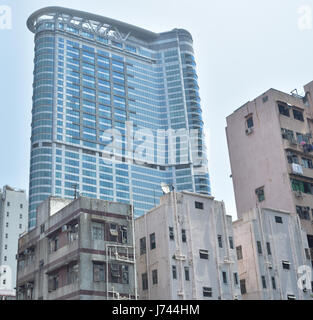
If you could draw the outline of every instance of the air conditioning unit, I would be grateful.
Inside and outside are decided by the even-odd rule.
[[[248,135],[252,134],[254,130],[252,129],[254,128],[250,128],[246,129],[246,135]]]
[[[300,191],[295,191],[295,196],[298,198],[302,198],[303,196],[302,192]]]

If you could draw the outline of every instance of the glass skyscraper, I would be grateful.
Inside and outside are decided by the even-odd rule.
[[[203,125],[192,38],[189,32],[179,29],[157,34],[122,22],[89,13],[58,7],[50,7],[39,10],[31,15],[27,23],[28,27],[35,35],[35,64],[34,71],[29,199],[29,229],[36,226],[36,207],[50,195],[66,198],[73,198],[76,192],[94,198],[133,203],[136,216],[140,216],[159,203],[159,198],[162,194],[161,183],[171,184],[178,191],[187,190],[207,195],[211,194],[203,129]]]

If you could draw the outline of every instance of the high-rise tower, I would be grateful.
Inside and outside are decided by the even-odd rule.
[[[86,196],[108,200],[134,203],[136,217],[157,204],[162,193],[160,183],[172,184],[177,191],[187,190],[208,195],[211,193],[203,131],[203,126],[192,38],[189,32],[178,29],[158,34],[118,21],[89,13],[58,7],[47,7],[36,12],[28,19],[27,26],[35,35],[35,57],[30,179],[29,202],[29,226],[31,230],[36,224],[36,206],[49,196],[73,197],[76,190]]]

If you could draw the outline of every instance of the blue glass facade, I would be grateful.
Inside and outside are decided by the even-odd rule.
[[[75,186],[81,194],[94,198],[133,203],[136,217],[157,205],[162,192],[160,186],[162,182],[173,184],[178,191],[186,190],[209,195],[211,191],[209,177],[206,167],[207,162],[195,61],[190,33],[181,29],[157,34],[102,17],[67,9],[54,7],[41,10],[33,14],[28,21],[28,26],[35,34],[34,93],[33,97],[29,205],[29,228],[36,226],[36,206],[50,195],[73,199]],[[176,133],[180,130],[194,131],[193,138],[185,141],[182,137],[168,135],[169,129]],[[134,161],[133,150],[141,150],[145,157],[145,161]],[[118,135],[113,140],[108,130],[118,130]],[[114,153],[107,152],[112,144]],[[110,22],[114,30],[104,22]],[[131,149],[129,137],[133,137]]]

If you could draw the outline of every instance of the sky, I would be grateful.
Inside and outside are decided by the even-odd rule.
[[[187,29],[193,36],[195,53],[207,142],[212,194],[217,200],[223,200],[226,205],[226,211],[236,219],[236,210],[225,131],[226,117],[239,107],[271,88],[289,92],[296,88],[301,92],[304,85],[313,80],[313,31],[310,20],[313,9],[313,0],[300,1],[272,0],[192,0],[87,0],[0,0],[0,19],[2,5],[9,5],[12,10],[12,24],[9,29],[2,29],[0,21],[0,187],[7,184],[28,191],[30,147],[33,68],[34,47],[33,34],[26,28],[26,20],[34,11],[47,6],[61,6],[91,12],[126,22],[156,32],[162,32],[178,28]]]

